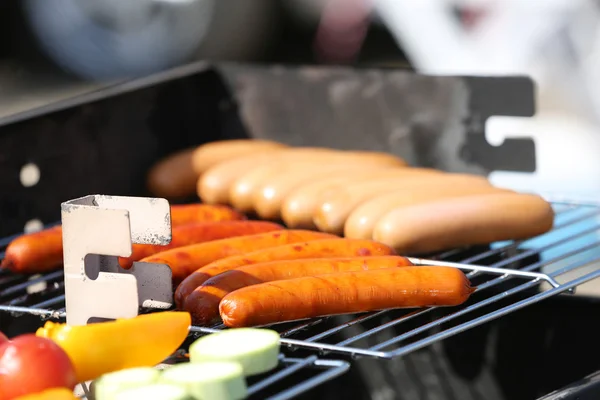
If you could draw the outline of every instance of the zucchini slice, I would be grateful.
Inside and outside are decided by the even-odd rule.
[[[275,330],[252,328],[238,328],[210,334],[196,340],[189,349],[191,363],[214,361],[227,361],[241,363],[245,376],[260,374],[269,371],[277,366],[280,346],[280,336]]]
[[[94,396],[95,400],[114,400],[116,394],[124,390],[149,385],[158,381],[160,371],[149,367],[134,368],[126,369],[106,374],[102,376],[94,382]]]
[[[247,394],[247,387],[243,374],[243,370],[240,364],[231,362],[207,362],[203,363],[185,363],[177,365],[165,370],[160,377],[160,382],[162,382],[183,387],[196,399],[201,400],[237,400],[245,398]]]
[[[193,400],[185,388],[180,386],[167,384],[156,383],[140,387],[127,389],[120,392],[115,395],[114,400],[189,400]]]

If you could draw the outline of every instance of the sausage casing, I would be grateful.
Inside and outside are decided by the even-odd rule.
[[[356,207],[349,215],[344,225],[344,236],[350,238],[373,239],[373,230],[377,221],[384,215],[393,210],[408,206],[416,205],[440,200],[448,198],[460,197],[479,194],[511,192],[507,190],[485,185],[432,185],[419,188],[415,190],[406,190],[402,189],[379,196],[365,202]]]
[[[267,140],[257,139],[234,139],[232,140],[226,140],[210,142],[197,147],[193,150],[192,157],[192,168],[197,177],[201,176],[205,172],[212,167],[222,162],[226,161],[248,154],[250,154],[264,150],[279,149],[288,148],[285,144]]]
[[[411,266],[412,264],[407,258],[398,256],[376,256],[372,257],[355,257],[293,260],[277,261],[248,265],[224,272],[209,279],[191,293],[186,299],[183,308],[191,314],[194,325],[209,325],[218,322],[219,316],[218,306],[222,298],[229,293],[241,288],[262,283],[311,276],[315,276],[338,272],[345,272],[391,268]]]
[[[448,267],[432,267],[420,266],[353,272],[345,272],[264,283],[243,288],[227,294],[220,303],[219,310],[224,324],[229,327],[240,327],[266,325],[276,323],[331,315],[363,312],[387,309],[438,306],[454,306],[464,303],[473,291],[467,278],[460,270]]]
[[[417,190],[423,187],[444,185],[449,186],[456,185],[469,186],[481,185],[490,186],[487,179],[479,176],[462,174],[426,174],[428,175],[375,179],[365,183],[335,188],[331,195],[323,195],[320,200],[320,204],[314,215],[313,221],[319,230],[331,233],[342,234],[346,220],[352,211],[364,202],[381,195],[395,191],[401,188],[407,190]]]
[[[176,226],[172,228],[172,240],[168,245],[164,246],[158,245],[136,244],[132,244],[132,255],[129,257],[123,257],[119,259],[120,265],[124,268],[129,268],[134,262],[161,252],[193,244],[234,237],[251,235],[285,229],[280,225],[275,223],[264,221],[216,221],[214,222],[204,222],[193,224],[188,224],[181,226]]]
[[[394,250],[387,246],[373,241],[335,238],[333,239],[324,239],[300,243],[301,242],[269,248],[222,259],[200,268],[187,277],[177,288],[175,292],[175,301],[178,306],[183,305],[187,296],[208,279],[219,274],[242,266],[279,260],[289,260],[314,258],[382,256],[395,254]]]
[[[374,177],[389,176],[405,176],[416,175],[426,173],[441,173],[433,169],[417,168],[374,167],[373,169],[362,170],[340,171],[329,174],[325,177],[300,185],[287,194],[283,200],[281,206],[281,217],[286,226],[297,229],[317,229],[313,221],[313,217],[320,203],[321,198],[331,194],[333,188],[344,187],[345,185],[364,182]]]
[[[160,263],[169,265],[172,271],[173,282],[177,284],[199,268],[219,259],[231,256],[238,255],[270,247],[286,244],[329,238],[333,236],[324,233],[300,230],[281,230],[253,235],[236,237],[185,246],[161,252],[142,259],[142,262]]]
[[[466,246],[491,243],[497,241],[527,239],[544,233],[552,229],[554,213],[551,205],[538,195],[510,193],[500,193],[498,194],[476,195],[442,200],[393,210],[385,215],[377,222],[373,232],[373,238],[389,245],[403,253],[426,253]]]

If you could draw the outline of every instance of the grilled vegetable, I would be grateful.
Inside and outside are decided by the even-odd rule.
[[[244,328],[221,331],[199,338],[189,347],[190,359],[192,363],[199,363],[211,361],[228,361],[238,363],[242,366],[244,375],[249,376],[263,373],[275,368],[278,364],[278,357],[280,345],[280,337],[276,331],[265,329]]]
[[[72,391],[77,382],[74,366],[66,352],[53,341],[30,334],[17,336],[14,340],[5,342],[0,348],[0,399],[5,400],[15,399],[19,396],[27,395],[54,388],[65,388]]]
[[[184,387],[169,384],[157,383],[146,386],[128,389],[122,391],[116,394],[113,398],[115,400],[136,400],[140,399],[147,400],[192,400],[193,398]]]
[[[161,382],[183,387],[196,399],[225,400],[236,400],[245,398],[247,394],[247,389],[242,367],[239,363],[231,362],[204,362],[202,363],[189,363],[179,364],[168,369],[163,372],[160,378]]]
[[[225,239],[181,247],[159,253],[141,260],[145,262],[168,264],[172,271],[172,278],[175,283],[179,283],[197,269],[216,260],[229,256],[243,254],[248,252],[289,243],[294,243],[331,237],[333,235],[310,231],[288,230],[282,230],[266,233]]]
[[[79,398],[75,396],[72,390],[64,388],[54,388],[16,398],[15,400],[79,400]]]
[[[395,254],[392,248],[373,241],[333,238],[285,245],[264,249],[215,261],[197,270],[184,280],[177,288],[175,292],[175,300],[179,308],[183,305],[188,295],[208,279],[219,274],[242,266],[273,261],[278,261],[314,258],[382,256]]]
[[[220,304],[220,314],[225,325],[232,327],[257,326],[330,315],[354,313],[397,308],[458,305],[466,301],[473,290],[464,274],[458,269],[446,267],[423,267],[419,266],[355,272],[346,272],[265,283],[236,290],[224,297]]]
[[[129,268],[134,262],[164,251],[189,245],[215,240],[241,236],[245,236],[283,229],[281,225],[275,223],[263,221],[221,221],[217,222],[204,222],[173,227],[172,232],[172,240],[167,246],[135,244],[132,247],[132,256],[125,258],[120,258],[119,262],[123,268]]]
[[[139,387],[146,386],[157,382],[161,372],[151,367],[140,367],[138,368],[132,368],[105,374],[94,382],[94,400],[113,400],[116,394],[124,390]]]
[[[290,279],[308,276],[316,276],[330,273],[381,269],[409,266],[413,264],[407,259],[399,256],[382,256],[380,257],[357,257],[291,260],[277,261],[248,265],[219,274],[207,280],[187,297],[184,304],[184,308],[191,313],[194,325],[210,325],[218,322],[219,316],[218,306],[222,298],[229,293],[241,288],[267,282]]]
[[[37,232],[20,236],[12,241],[8,246],[5,253],[5,257],[0,264],[0,268],[10,269],[14,272],[27,274],[42,273],[57,269],[63,261],[62,228],[57,226]],[[243,215],[228,207],[215,205],[197,204],[171,206],[171,218],[173,227],[200,222],[238,220],[246,219]]]
[[[71,326],[49,322],[37,331],[38,336],[49,338],[53,340],[64,349],[72,360],[79,381],[93,380],[104,374],[128,368],[156,365],[177,350],[187,336],[191,321],[190,314],[183,312],[162,312],[152,314],[140,315],[134,318],[98,323],[82,326]]]

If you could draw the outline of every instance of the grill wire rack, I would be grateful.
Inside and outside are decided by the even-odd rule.
[[[267,398],[278,399],[292,398],[347,371],[351,365],[348,361],[320,358],[329,354],[341,355],[351,358],[369,357],[381,359],[390,359],[403,356],[439,341],[556,295],[573,295],[578,286],[600,277],[600,204],[575,202],[561,200],[552,202],[556,215],[554,229],[541,236],[523,241],[505,242],[465,249],[456,249],[414,260],[418,264],[457,266],[466,273],[476,290],[465,304],[458,307],[434,307],[415,310],[392,310],[366,313],[350,316],[338,316],[270,326],[280,332],[283,346],[288,348],[288,355],[296,351],[309,352],[308,356],[295,358],[282,356],[279,370],[248,386],[252,395],[265,398],[261,391],[301,370],[314,372],[301,382],[296,379],[284,390]],[[62,270],[35,276],[20,276],[4,271],[0,271],[0,311],[16,316],[28,315],[46,319],[60,319],[65,317],[64,302],[63,272]],[[193,337],[211,333],[226,328],[221,325],[210,327],[191,327]],[[0,248],[4,248],[16,236],[0,239]]]

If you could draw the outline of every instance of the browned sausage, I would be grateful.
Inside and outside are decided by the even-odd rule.
[[[288,260],[312,258],[348,257],[357,256],[379,256],[395,254],[394,250],[382,244],[372,241],[335,238],[336,239],[325,239],[302,243],[297,243],[264,249],[249,253],[227,258],[217,261],[198,269],[180,284],[175,293],[176,305],[181,306],[189,294],[208,279],[223,272],[246,265],[279,260]]]
[[[353,272],[343,272],[313,277],[307,277],[264,283],[240,289],[226,295],[220,303],[219,309],[222,320],[229,327],[241,327],[262,325],[331,315],[363,312],[387,309],[438,306],[454,306],[465,302],[473,291],[468,280],[460,270],[447,267],[426,267],[421,266]]]
[[[248,265],[216,275],[194,290],[185,300],[184,309],[191,314],[194,325],[209,325],[218,322],[219,316],[218,306],[222,298],[229,293],[241,288],[262,283],[308,276],[315,276],[338,272],[345,272],[402,267],[413,265],[407,258],[398,256],[381,256],[379,257],[361,257],[309,259],[278,261]]]
[[[199,268],[219,259],[234,255],[238,255],[261,249],[292,243],[303,242],[331,237],[332,235],[312,231],[294,230],[282,230],[253,235],[229,238],[186,246],[161,252],[142,259],[141,262],[146,262],[166,264],[170,266],[174,283],[177,284]]]
[[[167,246],[156,245],[132,244],[132,256],[125,258],[120,258],[119,263],[124,268],[129,268],[133,262],[164,251],[193,244],[234,237],[251,235],[285,229],[280,225],[275,223],[263,221],[220,221],[216,222],[203,222],[172,227],[172,240]]]

